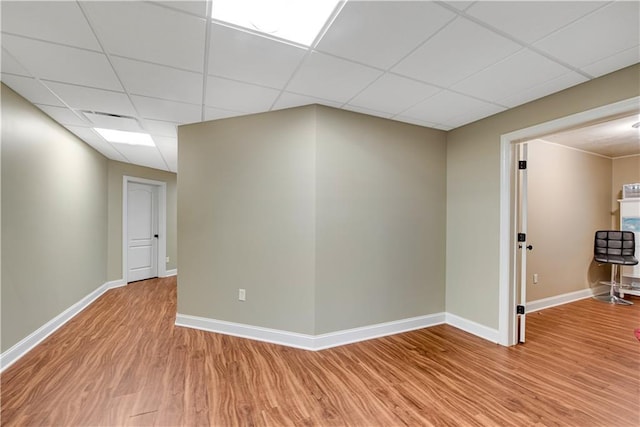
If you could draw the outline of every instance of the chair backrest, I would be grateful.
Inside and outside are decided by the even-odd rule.
[[[630,231],[608,230],[600,230],[595,232],[594,253],[595,259],[602,262],[611,262],[611,258],[617,259],[619,257],[628,258],[624,261],[637,262],[634,258],[635,250],[635,237],[634,233]]]

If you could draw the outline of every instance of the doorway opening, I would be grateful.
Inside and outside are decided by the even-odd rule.
[[[154,277],[166,277],[166,182],[128,176],[123,176],[122,227],[122,276],[125,283],[143,279],[150,274]],[[140,209],[143,211],[142,219],[130,216]],[[134,239],[129,238],[134,235]]]
[[[517,176],[517,145],[546,135],[577,127],[614,116],[631,112],[637,110],[640,97],[635,97],[626,100],[572,115],[505,134],[501,136],[500,183],[500,234],[499,319],[499,343],[506,346],[518,344],[520,328],[520,317],[517,313],[520,293],[519,284],[522,280],[518,277],[519,271],[520,253],[518,247],[518,212],[517,208],[518,196],[514,183]]]

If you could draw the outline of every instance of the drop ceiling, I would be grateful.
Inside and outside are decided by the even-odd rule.
[[[640,3],[636,1],[609,2],[579,1],[557,2],[515,2],[348,1],[340,6],[325,26],[326,32],[309,48],[269,38],[208,19],[216,1],[121,2],[77,1],[1,1],[2,28],[2,81],[110,159],[177,172],[177,125],[236,116],[316,103],[444,130],[449,130],[640,62]],[[132,147],[109,143],[92,130],[95,126],[149,132],[157,147]]]
[[[539,139],[611,158],[640,155],[640,127],[633,127],[635,123],[640,123],[640,113],[621,117],[613,117],[609,119],[577,128],[541,137]]]

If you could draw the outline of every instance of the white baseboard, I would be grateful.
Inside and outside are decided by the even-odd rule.
[[[445,317],[446,321],[446,324],[450,325],[476,336],[495,343],[499,343],[499,331],[496,329],[490,328],[475,322],[447,312]]]
[[[410,331],[420,329],[445,323],[445,313],[435,313],[437,314],[426,315],[377,324],[356,328],[323,334],[314,336],[315,350],[320,350],[386,336]]]
[[[243,324],[195,316],[179,314],[179,312],[176,316],[175,326],[185,327],[250,339],[272,343],[309,350],[313,350],[313,341],[314,337],[310,335],[254,326]]]
[[[126,285],[123,279],[105,283],[57,316],[26,337],[6,351],[0,354],[0,372],[2,372],[22,357],[37,345],[62,326],[87,307],[103,294],[110,289]]]
[[[528,302],[526,305],[526,312],[529,313],[552,307],[569,303],[583,299],[589,298],[593,296],[609,292],[610,287],[606,285],[584,289],[551,297],[550,297]]]
[[[309,335],[230,322],[181,314],[177,314],[175,325],[186,327],[262,341],[308,350],[315,351],[366,340],[436,325],[444,323],[445,313],[439,313],[431,315],[421,316],[340,331],[318,335]]]
[[[116,280],[107,282],[102,286],[106,286],[108,291],[109,288],[110,289],[126,286],[127,284],[127,282],[123,279],[120,279]]]
[[[170,270],[166,270],[165,275],[162,277],[168,277],[177,276],[177,269],[172,269]]]

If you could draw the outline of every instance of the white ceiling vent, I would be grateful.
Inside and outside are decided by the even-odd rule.
[[[144,131],[144,130],[137,119],[133,117],[107,113],[103,112],[97,112],[84,110],[80,112],[90,121],[95,127],[128,131]]]

